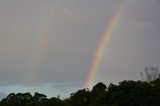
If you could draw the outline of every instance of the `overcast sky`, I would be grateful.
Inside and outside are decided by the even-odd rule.
[[[125,0],[1,0],[0,3],[0,99],[11,92],[34,92],[36,91],[48,95],[48,97],[55,96],[59,94],[63,97],[68,96],[72,92],[79,88],[83,87],[89,69],[93,58],[94,52],[106,28],[117,8]],[[111,37],[110,42],[107,47],[96,74],[94,83],[101,81],[105,83],[105,84],[114,83],[125,80],[140,80],[141,78],[139,72],[143,71],[146,65],[160,66],[160,0],[128,0],[125,11]]]

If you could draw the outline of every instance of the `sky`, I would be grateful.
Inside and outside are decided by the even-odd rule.
[[[49,97],[55,97],[59,95],[63,97],[68,97],[70,94],[78,89],[83,88],[86,80],[87,74],[92,62],[94,53],[96,48],[99,43],[101,38],[108,27],[110,21],[117,9],[125,0],[1,0],[0,3],[0,98],[3,98],[11,92],[29,92],[33,93],[37,91],[45,94]],[[107,85],[110,83],[117,83],[124,80],[141,80],[140,72],[143,72],[145,66],[153,66],[160,67],[160,20],[160,0],[127,0],[123,14],[119,20],[114,31],[110,37],[109,42],[106,47],[105,51],[95,75],[93,83],[103,82]]]

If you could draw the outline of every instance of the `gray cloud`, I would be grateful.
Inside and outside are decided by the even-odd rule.
[[[20,85],[25,85],[30,83],[40,88],[42,87],[41,84],[48,83],[53,84],[53,88],[59,89],[60,88],[77,88],[82,87],[92,60],[94,52],[112,16],[120,3],[124,0],[103,0],[99,1],[95,0],[60,0],[62,1],[56,0],[52,1],[48,0],[45,1],[41,0],[29,0],[25,1],[16,0],[12,1],[0,1],[0,51],[0,86],[13,85],[19,84]],[[140,79],[139,71],[143,71],[143,69],[146,64],[151,65],[160,65],[159,56],[160,52],[159,43],[160,35],[159,37],[160,20],[160,7],[156,0],[130,0],[124,14],[112,35],[110,42],[106,49],[104,56],[99,67],[95,78],[95,82],[102,81],[107,83],[112,82],[117,82],[126,79],[133,79],[137,80]]]

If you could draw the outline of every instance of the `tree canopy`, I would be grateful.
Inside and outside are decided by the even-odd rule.
[[[16,93],[18,94],[13,93],[9,94],[6,98],[2,99],[0,103],[0,106],[160,106],[160,79],[158,78],[154,80],[149,82],[147,81],[139,81],[125,80],[121,82],[117,85],[111,83],[107,88],[105,84],[101,82],[100,82],[95,85],[92,90],[86,89],[88,88],[78,90],[77,92],[71,94],[68,98],[61,100],[61,99],[57,97],[47,98],[47,96],[43,94],[36,92],[33,96],[29,93]]]

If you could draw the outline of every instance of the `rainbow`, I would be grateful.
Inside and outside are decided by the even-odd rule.
[[[49,6],[49,11],[47,11],[47,14],[49,15],[45,16],[44,15],[44,20],[46,21],[42,21],[41,25],[39,27],[39,31],[37,32],[40,32],[36,35],[35,36],[35,41],[33,45],[32,59],[30,64],[29,65],[28,73],[29,73],[28,77],[26,81],[27,85],[33,85],[33,82],[34,84],[36,79],[37,81],[36,77],[38,76],[38,71],[40,67],[43,63],[45,58],[45,54],[48,40],[49,38],[49,34],[50,28],[52,24],[54,17],[53,10],[52,6]]]
[[[109,42],[111,37],[117,26],[124,13],[124,11],[126,7],[127,2],[125,2],[129,0],[126,0],[126,1],[122,3],[115,13],[111,19],[110,23],[109,24],[106,29],[106,30],[101,39],[95,51],[92,62],[87,75],[85,82],[85,88],[87,88],[91,89],[94,79],[95,76],[98,68],[100,64],[102,58],[104,54],[106,48]]]

